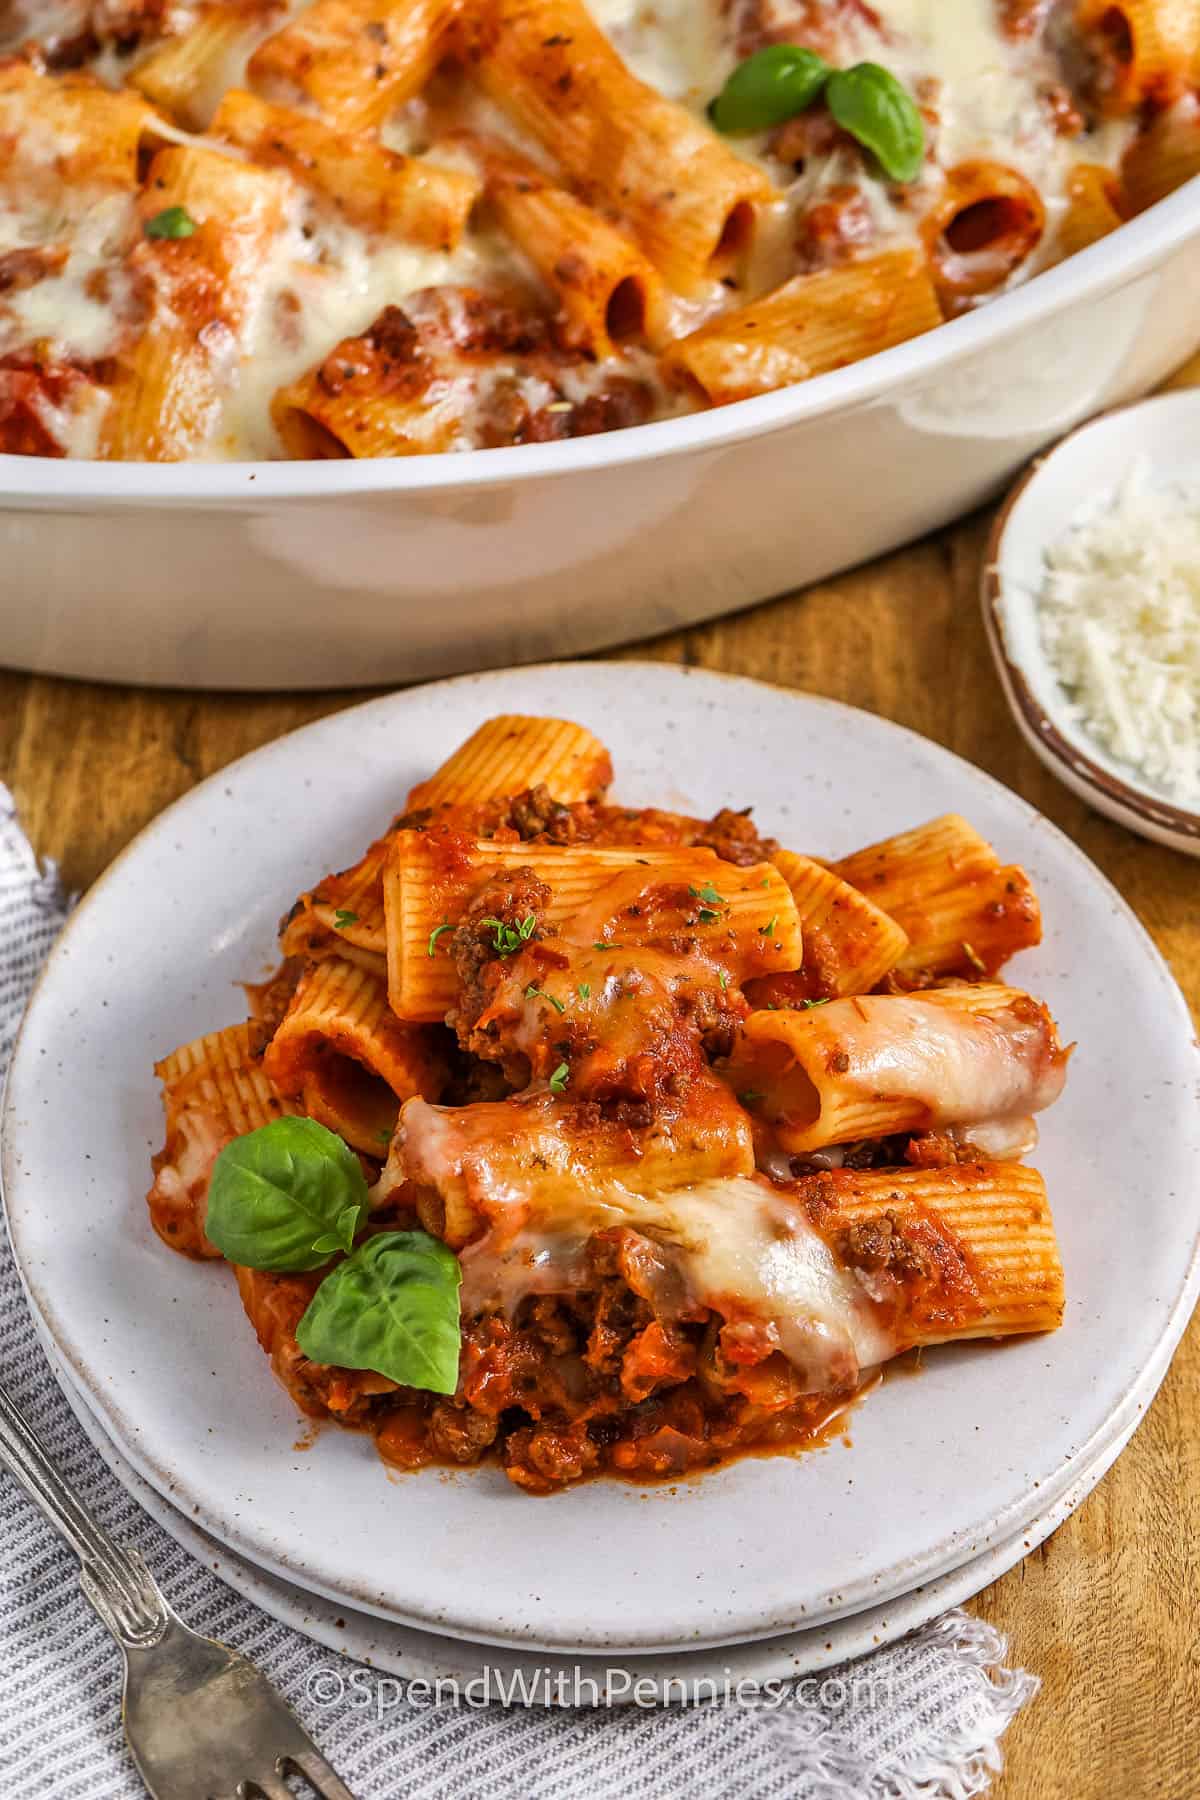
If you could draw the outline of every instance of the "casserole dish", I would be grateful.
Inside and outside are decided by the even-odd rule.
[[[572,655],[680,627],[820,579],[923,534],[991,498],[1028,458],[1088,416],[1147,392],[1200,346],[1200,182],[1195,179],[1112,235],[982,309],[874,357],[801,385],[711,411],[572,442],[365,462],[126,465],[5,457],[0,475],[0,661],[10,666],[92,679],[227,688],[291,688],[395,682],[540,657]]]

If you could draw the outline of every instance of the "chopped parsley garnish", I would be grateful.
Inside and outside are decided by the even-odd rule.
[[[577,988],[577,992],[580,999],[585,1001],[590,998],[591,988],[589,983],[580,983]]]
[[[391,1139],[393,1134],[390,1130],[384,1129],[379,1129],[376,1134],[377,1140],[383,1144],[390,1145]]]
[[[822,1006],[829,1003],[832,997],[825,997],[813,999],[803,999],[800,1003],[801,1009],[806,1010]]]
[[[343,909],[336,909],[334,917],[335,930],[341,930],[358,923],[359,915],[354,911]]]
[[[559,1014],[564,1013],[565,1009],[564,1004],[554,996],[542,989],[535,983],[530,983],[525,990],[525,999],[539,997],[545,1000],[556,1009]]]
[[[718,974],[719,983],[722,990],[727,990],[729,983],[729,978],[726,972],[720,971]]]
[[[192,236],[197,228],[196,222],[182,205],[174,205],[163,210],[144,223],[145,236],[152,239],[182,239]]]
[[[709,907],[700,907],[698,915],[700,923],[709,923],[717,921],[720,916],[718,912]]]
[[[750,1089],[739,1093],[737,1097],[743,1106],[750,1106],[757,1102],[762,1100],[765,1096],[762,1091]]]
[[[777,924],[778,914],[771,917],[764,925],[758,928],[760,935],[768,936],[772,935],[775,931]]]
[[[451,924],[445,920],[432,931],[428,939],[427,953],[430,958],[435,957],[437,941],[442,934],[452,929]]]
[[[701,887],[689,886],[688,892],[690,896],[700,899],[710,905],[721,905],[726,904],[724,898],[715,888],[711,882],[707,882]]]
[[[771,879],[769,875],[763,878],[761,885],[765,889],[769,888],[771,884]]]
[[[537,922],[535,914],[530,914],[513,926],[491,916],[481,919],[478,923],[494,931],[493,946],[499,955],[508,956],[519,950],[531,937]]]
[[[569,1078],[569,1065],[564,1061],[559,1064],[550,1076],[549,1086],[551,1093],[560,1094],[566,1089]]]
[[[623,944],[598,940],[593,942],[593,948],[597,950],[612,950],[624,948]]]

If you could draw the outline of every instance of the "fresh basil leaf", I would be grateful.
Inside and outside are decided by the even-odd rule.
[[[144,223],[145,236],[152,239],[181,239],[192,236],[197,228],[196,222],[182,205],[174,205],[163,210]]]
[[[216,1158],[210,1182],[205,1230],[213,1243],[230,1262],[261,1270],[302,1271],[318,1268],[338,1251],[349,1251],[368,1202],[366,1184],[358,1159],[340,1138],[312,1119],[283,1116],[227,1145]]]
[[[897,183],[917,180],[923,166],[925,143],[923,119],[910,93],[887,69],[869,61],[832,75],[825,89],[826,103],[835,122],[872,152],[888,177]]]
[[[312,1246],[313,1251],[331,1255],[341,1251],[348,1251],[352,1245],[359,1218],[359,1208],[356,1204],[345,1207],[339,1216],[332,1231],[315,1240]]]
[[[423,1231],[384,1232],[370,1238],[325,1277],[296,1328],[296,1340],[303,1353],[314,1362],[373,1371],[406,1386],[449,1395],[456,1389],[460,1343],[459,1294],[461,1272],[457,1257],[442,1243]]]
[[[756,51],[737,66],[708,108],[710,120],[723,133],[757,132],[779,125],[805,110],[817,100],[831,73],[829,66],[812,49],[787,45],[772,45]]]

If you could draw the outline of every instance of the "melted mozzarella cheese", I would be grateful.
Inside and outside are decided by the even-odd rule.
[[[781,1349],[812,1393],[844,1388],[894,1352],[894,1339],[879,1325],[874,1306],[853,1274],[841,1266],[796,1203],[755,1177],[732,1177],[654,1195],[636,1195],[616,1180],[549,1183],[534,1203],[523,1192],[511,1230],[501,1214],[488,1233],[459,1253],[463,1272],[462,1305],[467,1316],[498,1306],[511,1315],[528,1295],[571,1291],[589,1284],[585,1247],[593,1233],[624,1226],[649,1240],[657,1249],[663,1267],[681,1283],[681,1309],[706,1306],[726,1316],[754,1318],[774,1328]]]
[[[887,65],[936,115],[937,161],[900,203],[860,156],[841,147],[806,156],[800,169],[771,155],[767,137],[729,139],[733,152],[762,164],[781,193],[778,202],[763,208],[753,266],[733,296],[719,281],[670,303],[672,336],[693,329],[712,314],[778,285],[797,273],[800,223],[813,204],[839,190],[855,193],[873,228],[872,250],[912,241],[950,163],[985,158],[1011,164],[1035,183],[1047,204],[1049,227],[1040,249],[1011,279],[1022,279],[1050,258],[1071,170],[1079,159],[1114,166],[1133,127],[1115,123],[1076,141],[1059,136],[1044,91],[1059,73],[1046,48],[1004,36],[996,0],[873,0],[880,27],[852,11],[838,23],[837,63],[871,59]],[[282,451],[269,414],[278,388],[318,366],[342,339],[362,332],[383,310],[434,284],[540,286],[524,259],[499,233],[470,226],[457,250],[445,255],[359,232],[298,193],[294,214],[267,255],[263,296],[229,357],[229,394],[222,425],[205,453],[212,457],[273,457]],[[630,69],[649,85],[700,115],[737,62],[739,6],[722,0],[590,0],[592,12]],[[48,339],[63,356],[85,364],[110,354],[120,334],[120,282],[99,280],[114,260],[89,245],[87,205],[69,225],[70,261],[60,273],[5,299],[0,327],[2,349],[21,349]],[[652,351],[635,347],[613,362],[567,366],[552,387],[513,358],[446,385],[429,403],[456,424],[450,447],[467,448],[491,386],[513,389],[530,410],[599,394],[617,373],[650,384],[658,418],[691,409],[695,400],[665,388]],[[260,37],[277,30],[297,2],[289,2],[236,40],[189,101],[185,123],[202,126],[224,89],[243,82],[246,57]],[[77,36],[81,16],[74,0],[22,0],[8,42]],[[385,143],[426,155],[437,112],[419,96],[384,126]],[[541,157],[495,106],[467,88],[453,103],[457,123],[505,135],[535,157]],[[33,122],[18,148],[17,164],[45,169],[74,147]],[[808,0],[763,0],[771,33],[802,40]],[[93,62],[99,76],[116,86],[157,43],[150,39],[130,54],[109,43]],[[0,249],[60,241],[53,233],[0,218]],[[454,160],[434,146],[432,160]],[[165,138],[185,135],[166,125]]]
[[[421,288],[463,277],[463,259],[401,243],[370,243],[365,234],[328,217],[315,218],[308,208],[295,208],[285,232],[275,241],[264,272],[263,301],[244,346],[240,374],[225,407],[225,427],[215,453],[234,457],[269,457],[278,454],[278,443],[269,413],[274,393],[319,364],[340,341],[366,330],[385,308]]]
[[[869,1100],[906,1098],[922,1103],[932,1125],[960,1125],[1023,1118],[1046,1107],[1059,1097],[1065,1080],[1065,1058],[1057,1052],[1048,1020],[1039,1008],[998,1006],[995,1012],[961,1011],[915,996],[879,995],[837,1001],[806,1016],[803,1024],[813,1047],[804,1060],[810,1069],[836,1067],[836,1090]]]
[[[401,1147],[372,1198],[378,1203],[406,1179],[438,1192],[446,1208],[447,1236],[461,1247],[462,1308],[467,1317],[495,1309],[512,1316],[527,1297],[583,1290],[593,1283],[586,1247],[593,1234],[616,1228],[630,1229],[653,1244],[664,1312],[709,1307],[728,1318],[749,1316],[773,1327],[781,1348],[812,1392],[843,1388],[894,1352],[894,1343],[857,1277],[840,1265],[796,1201],[765,1180],[743,1173],[667,1190],[637,1191],[637,1161],[603,1168],[573,1142],[547,1097],[541,1095],[523,1109],[528,1124],[514,1126],[508,1103],[445,1110],[414,1099],[404,1106]]]
[[[936,146],[944,165],[998,154],[1042,178],[1063,159],[1063,143],[1038,92],[1039,59],[1026,45],[1006,39],[999,27],[999,0],[955,0],[951,7],[942,0],[878,0],[877,7],[893,40],[889,50],[890,67],[911,85],[930,79],[938,84],[933,103],[939,117]]]
[[[59,195],[49,199],[33,189],[0,205],[0,253],[44,249],[66,252],[65,260],[28,284],[18,277],[9,291],[0,296],[0,355],[35,351],[52,362],[85,363],[112,355],[128,333],[137,305],[124,254],[134,222],[134,203],[131,195]],[[45,390],[36,399],[37,416],[53,441],[70,457],[88,458],[95,455],[109,399],[106,390],[80,381],[57,406]]]
[[[730,60],[724,41],[720,7],[697,0],[589,0],[590,12],[635,75],[662,94],[700,111],[712,96],[718,71]]]

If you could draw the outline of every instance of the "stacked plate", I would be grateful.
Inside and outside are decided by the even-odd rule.
[[[1126,906],[1073,845],[1010,792],[939,748],[873,716],[755,684],[648,664],[543,667],[440,684],[344,711],[249,757],[193,791],[138,838],[80,905],[42,977],[17,1047],[3,1115],[3,1176],[11,1236],[38,1327],[60,1384],[109,1465],[172,1534],[270,1611],[328,1644],[405,1676],[579,1670],[620,1698],[631,1679],[760,1679],[807,1672],[877,1646],[981,1588],[1023,1556],[1077,1506],[1126,1443],[1165,1372],[1200,1282],[1200,1132],[1192,1026],[1171,976]],[[570,715],[598,732],[612,749],[620,798],[702,812],[754,802],[761,827],[800,849],[835,856],[944,811],[959,811],[1034,879],[1047,925],[1044,943],[1013,966],[1012,978],[1046,998],[1075,1050],[1066,1096],[1048,1117],[1036,1162],[1047,1180],[1068,1279],[1067,1323],[1051,1337],[930,1352],[918,1374],[893,1375],[848,1417],[848,1438],[799,1458],[751,1459],[667,1489],[598,1481],[541,1501],[516,1491],[496,1469],[389,1477],[367,1438],[330,1429],[307,1434],[264,1364],[226,1271],[168,1255],[148,1226],[142,1197],[161,1126],[152,1062],[175,1044],[229,1021],[232,982],[258,978],[271,956],[278,912],[321,871],[350,862],[419,780],[483,718],[500,711]]]

